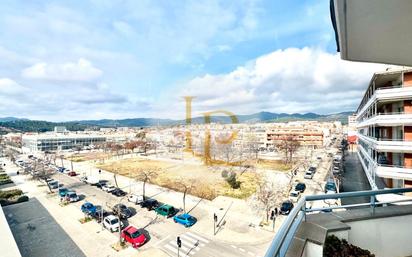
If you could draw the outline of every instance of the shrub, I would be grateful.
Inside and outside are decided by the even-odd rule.
[[[13,181],[9,179],[4,179],[6,180],[0,180],[0,185],[2,185],[6,184],[13,183]]]
[[[231,173],[226,179],[227,183],[231,186],[231,188],[235,189],[239,189],[241,184],[241,182],[237,180],[236,174],[235,173]]]
[[[221,175],[223,178],[227,178],[229,174],[230,173],[226,170],[223,170],[221,174]]]
[[[352,256],[361,257],[375,257],[375,255],[371,253],[367,250],[362,249],[358,247],[348,243],[345,239],[341,240],[335,236],[333,235],[327,237],[325,243],[323,251],[323,256],[328,257],[354,257]]]
[[[11,198],[17,196],[19,196],[23,194],[22,190],[16,189],[11,189],[13,190],[0,191],[0,198],[5,199]]]

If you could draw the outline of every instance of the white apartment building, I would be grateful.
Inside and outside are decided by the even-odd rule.
[[[405,68],[401,69],[389,69],[383,72],[374,73],[362,100],[357,110],[358,136],[359,146],[358,154],[364,169],[373,188],[377,188],[377,179],[383,182],[385,187],[412,187],[412,68]]]

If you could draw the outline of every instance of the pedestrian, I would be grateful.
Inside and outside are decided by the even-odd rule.
[[[278,214],[278,208],[276,206],[275,211],[275,216],[279,215]]]

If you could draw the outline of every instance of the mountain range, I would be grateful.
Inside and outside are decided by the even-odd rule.
[[[141,118],[117,119],[84,120],[63,122],[55,122],[32,120],[22,118],[10,117],[0,118],[0,132],[19,131],[27,132],[31,131],[36,132],[52,131],[55,126],[65,126],[69,130],[83,130],[87,128],[96,127],[138,127],[161,126],[181,125],[186,123],[186,120],[161,119],[151,118]],[[298,120],[336,121],[340,121],[344,124],[347,124],[347,117],[354,112],[344,112],[324,115],[313,113],[306,113],[302,114],[296,113],[291,114],[283,113],[261,112],[247,115],[236,115],[239,123],[277,122],[284,122]],[[232,123],[231,118],[227,116],[211,116],[211,122],[220,123]],[[204,123],[204,117],[195,117],[191,120],[193,124],[200,124]]]

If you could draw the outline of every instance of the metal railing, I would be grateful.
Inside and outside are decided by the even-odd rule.
[[[412,198],[381,202],[376,201],[376,195],[395,194],[399,194],[408,192],[412,192],[412,188],[399,188],[395,189],[374,190],[364,191],[347,192],[335,194],[326,194],[306,196],[301,198],[284,221],[275,236],[264,257],[285,257],[289,247],[293,241],[294,236],[302,221],[306,219],[306,214],[311,212],[326,211],[330,211],[336,209],[348,209],[356,207],[364,207],[368,206],[371,208],[371,212],[374,213],[376,206],[380,206],[384,204],[392,204],[402,202],[410,202],[412,205]],[[345,205],[324,207],[311,209],[306,207],[306,202],[317,201],[335,199],[335,200],[339,199],[357,197],[366,197],[370,197],[370,202],[366,203]]]

